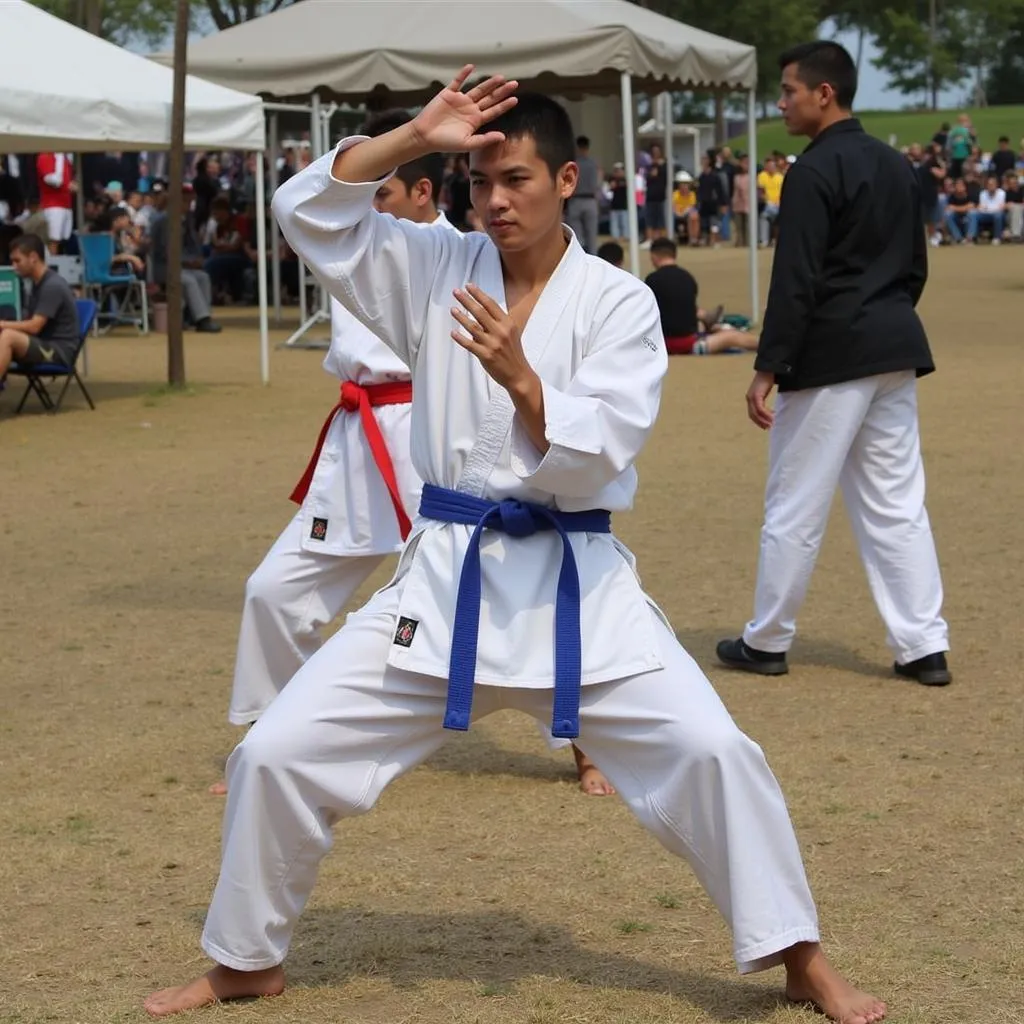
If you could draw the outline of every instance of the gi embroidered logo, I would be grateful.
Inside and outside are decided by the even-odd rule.
[[[310,536],[312,540],[325,541],[327,533],[328,521],[326,518],[315,517],[314,516]]]
[[[393,642],[397,645],[409,648],[412,644],[419,621],[405,617],[400,617]]]
[[[657,352],[658,347],[655,341],[647,335],[643,335],[640,342],[646,347],[653,352]]]

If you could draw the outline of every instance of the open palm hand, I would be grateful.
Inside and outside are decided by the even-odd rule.
[[[499,132],[477,133],[482,127],[513,107],[517,101],[514,95],[518,82],[508,82],[501,76],[492,76],[466,92],[462,92],[462,87],[474,69],[473,65],[466,65],[445,89],[436,95],[414,119],[412,126],[424,147],[434,152],[466,152],[479,149],[503,141],[505,137]]]

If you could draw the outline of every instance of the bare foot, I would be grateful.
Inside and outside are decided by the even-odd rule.
[[[260,971],[242,972],[218,965],[201,977],[184,986],[169,988],[153,993],[144,1001],[144,1010],[153,1017],[163,1017],[195,1009],[218,1002],[246,998],[277,996],[284,992],[285,980],[283,969],[279,966]]]
[[[208,792],[213,795],[220,796],[226,796],[228,792],[227,784],[225,780],[220,780],[209,787]]]
[[[844,979],[829,962],[818,943],[800,943],[785,951],[784,955],[787,972],[786,996],[790,1001],[811,1004],[837,1024],[873,1024],[884,1019],[887,1011],[886,1004],[872,995],[857,989]]]
[[[581,791],[588,795],[595,796],[606,796],[615,795],[616,791],[604,775],[590,759],[578,748],[573,743],[572,747],[576,763],[579,783]]]

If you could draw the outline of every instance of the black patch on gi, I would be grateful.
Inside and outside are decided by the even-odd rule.
[[[315,540],[322,541],[326,540],[328,521],[326,518],[314,517],[313,519],[310,537]]]
[[[400,616],[393,643],[397,645],[409,648],[412,643],[420,621]]]

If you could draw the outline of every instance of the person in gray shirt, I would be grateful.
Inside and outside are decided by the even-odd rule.
[[[585,251],[589,254],[594,254],[597,248],[598,228],[598,198],[600,187],[600,170],[596,162],[589,156],[590,140],[585,136],[579,136],[576,140],[578,152],[576,162],[579,168],[579,173],[575,192],[568,202],[567,221]]]
[[[74,295],[69,285],[56,273],[48,268],[46,246],[38,236],[24,233],[11,244],[11,264],[18,276],[32,282],[32,291],[25,311],[28,315],[20,321],[0,321],[0,381],[2,381],[12,360],[24,365],[60,364],[68,367],[73,366],[80,344],[79,320]]]
[[[220,333],[221,327],[211,318],[212,284],[209,275],[202,269],[204,258],[187,216],[183,228],[181,280],[186,309],[197,331],[204,333]],[[152,266],[153,279],[157,284],[166,285],[168,274],[168,260],[169,226],[166,209],[168,196],[164,187],[158,184],[154,186],[154,213],[150,225],[150,258]]]

